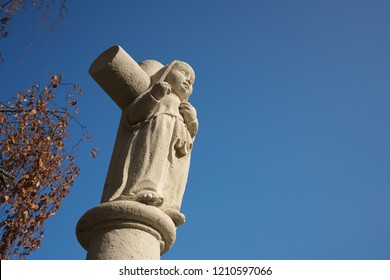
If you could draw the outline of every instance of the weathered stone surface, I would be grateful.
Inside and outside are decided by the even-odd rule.
[[[150,86],[150,78],[140,66],[119,46],[113,46],[101,54],[91,65],[89,71],[90,74],[94,79],[116,103],[122,110],[124,108],[130,103]]]
[[[80,243],[88,252],[87,259],[159,259],[160,255],[169,250],[174,243],[176,234],[175,226],[171,219],[163,212],[158,208],[132,201],[115,201],[101,204],[89,210],[83,215],[78,223],[76,230],[76,234]]]
[[[176,227],[184,223],[185,218],[180,209],[187,180],[193,143],[198,129],[198,122],[195,108],[188,102],[195,79],[195,74],[191,66],[184,62],[176,60],[165,66],[154,60],[147,60],[137,64],[120,46],[114,46],[100,55],[91,66],[90,73],[122,110],[121,119],[100,205],[90,210],[80,219],[77,229],[77,235],[80,242],[88,252],[87,259],[154,259],[170,248],[174,241]],[[171,224],[165,222],[163,227],[154,225],[170,219]],[[161,242],[165,245],[160,248],[155,247]],[[98,217],[103,214],[104,219]]]

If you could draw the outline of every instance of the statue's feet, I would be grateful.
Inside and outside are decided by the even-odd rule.
[[[181,213],[179,211],[171,208],[164,211],[173,221],[176,227],[180,226],[181,225],[185,222],[185,215]]]
[[[135,200],[144,204],[150,205],[158,207],[162,205],[164,201],[164,198],[155,192],[154,191],[144,190],[146,191],[141,191],[136,195]]]

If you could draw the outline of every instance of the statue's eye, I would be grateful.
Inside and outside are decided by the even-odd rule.
[[[182,70],[178,70],[183,74],[186,75],[186,71],[181,69]]]

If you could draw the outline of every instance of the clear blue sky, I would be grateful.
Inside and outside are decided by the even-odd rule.
[[[80,84],[85,91],[80,103],[80,120],[87,125],[100,151],[95,161],[88,156],[89,149],[81,150],[77,159],[82,171],[71,192],[56,215],[47,221],[45,239],[40,249],[27,259],[85,259],[85,252],[76,240],[75,227],[80,216],[99,203],[116,133],[120,111],[88,74],[89,65],[102,51],[118,43],[136,60],[155,59],[166,64],[177,58],[192,65],[198,75],[190,102],[197,108],[200,128],[193,151],[190,173],[182,209],[188,221],[177,230],[177,242],[162,259],[390,259],[390,2],[377,0],[289,1],[285,0],[195,1],[68,1],[68,13],[62,25],[55,32],[37,31],[30,12],[22,10],[12,23],[12,32],[7,40],[0,42],[6,60],[0,68],[1,99],[6,99],[18,90],[25,90],[33,81],[47,81],[46,69],[63,73],[67,80]]]

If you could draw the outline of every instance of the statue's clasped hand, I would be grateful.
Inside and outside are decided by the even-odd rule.
[[[182,101],[179,108],[180,113],[183,117],[185,123],[188,124],[197,119],[197,114],[195,109],[189,102],[185,101]]]

